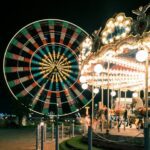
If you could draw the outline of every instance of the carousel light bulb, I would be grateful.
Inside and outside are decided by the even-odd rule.
[[[103,68],[101,64],[97,64],[96,66],[95,64],[94,71],[94,72],[99,73],[101,73],[103,69]]]
[[[128,32],[132,29],[129,27],[127,27],[125,28],[126,32]]]
[[[86,83],[84,83],[80,86],[82,86],[82,89],[87,89],[88,88],[88,84]]]
[[[140,62],[144,62],[148,57],[148,52],[144,50],[141,50],[137,52],[136,55],[136,60]]]
[[[138,97],[138,93],[136,92],[135,91],[132,95],[133,99],[134,98]]]
[[[89,48],[91,46],[92,42],[90,38],[86,38],[84,42],[82,43],[82,47],[85,48]]]
[[[113,24],[113,20],[109,20],[106,25],[107,27],[111,27]]]
[[[98,88],[94,88],[93,91],[96,95],[99,91],[99,89]]]
[[[118,15],[116,19],[117,21],[122,22],[124,20],[124,16],[122,15]]]
[[[127,19],[129,20],[125,20],[124,23],[125,25],[129,25],[131,22],[131,20]]]
[[[101,33],[103,34],[101,35],[106,36],[107,34],[107,32],[105,31]]]
[[[81,83],[85,83],[86,81],[86,77],[84,76],[80,76],[79,80]]]

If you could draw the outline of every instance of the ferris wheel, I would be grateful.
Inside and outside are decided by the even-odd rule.
[[[40,20],[27,25],[17,32],[10,41],[7,47],[4,55],[3,64],[3,70],[5,79],[9,89],[13,96],[25,106],[33,111],[41,114],[50,115],[50,112],[54,112],[56,116],[56,108],[58,111],[57,115],[62,116],[70,114],[76,112],[83,107],[88,104],[91,94],[81,88],[79,81],[79,56],[81,52],[80,45],[85,39],[88,35],[85,31],[76,25],[67,21],[55,19],[43,19],[45,20]]]

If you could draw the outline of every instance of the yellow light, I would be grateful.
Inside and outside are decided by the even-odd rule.
[[[124,23],[126,25],[130,25],[131,21],[132,20],[125,20]]]
[[[124,16],[122,15],[118,15],[116,19],[117,21],[122,22],[124,20]]]
[[[108,27],[114,26],[113,25],[113,20],[109,20],[106,25]]]

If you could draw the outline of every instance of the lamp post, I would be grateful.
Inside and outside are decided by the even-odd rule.
[[[145,50],[141,50],[136,53],[136,59],[141,62],[145,61],[145,101],[146,111],[146,115],[144,125],[144,150],[148,150],[150,149],[150,145],[149,140],[150,138],[149,131],[150,133],[149,122],[148,119],[149,121],[148,110],[148,72],[149,74],[148,69],[149,71],[148,67],[149,61],[148,52],[148,48]]]
[[[44,150],[44,122],[42,122],[40,123],[41,131],[41,150]]]
[[[140,62],[144,62],[145,60],[145,100],[146,114],[145,122],[147,122],[149,118],[148,117],[148,70],[149,60],[148,53],[148,49],[146,50],[141,50],[136,53],[136,60]]]
[[[92,128],[93,124],[94,110],[94,99],[95,95],[99,92],[99,89],[94,87],[94,85],[92,85],[92,96],[91,100],[92,104],[91,108],[91,112],[90,119],[91,117],[90,125],[88,127],[88,150],[92,150]],[[81,76],[80,79],[81,84],[82,82],[82,87],[83,89],[87,89],[88,87],[88,83],[87,85],[88,82],[84,76]],[[103,67],[99,64],[98,64],[94,66],[94,72],[98,74],[102,71]]]
[[[58,119],[58,111],[59,113],[58,108],[58,102],[56,106],[57,107],[57,111],[56,120],[56,143],[55,147],[56,145],[56,150],[59,150],[59,132]]]

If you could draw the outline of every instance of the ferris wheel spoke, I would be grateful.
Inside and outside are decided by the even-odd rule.
[[[9,89],[15,98],[35,112],[42,114],[50,115],[51,110],[52,111],[56,112],[56,106],[58,103],[58,115],[62,116],[68,114],[73,113],[79,109],[83,106],[87,104],[88,100],[86,98],[89,96],[85,94],[78,84],[79,64],[80,46],[81,42],[89,35],[79,27],[69,22],[61,20],[55,19],[46,19],[44,20],[36,21],[26,26],[19,30],[8,44],[4,58],[4,68],[5,78]],[[65,109],[68,107],[69,105],[69,109]],[[28,106],[31,105],[31,108]]]
[[[35,28],[43,44],[43,45],[47,44],[47,42],[42,30],[41,25],[39,22],[36,22],[34,25]]]
[[[50,91],[48,91],[47,94],[45,102],[43,106],[43,108],[42,113],[47,114],[48,114],[49,110],[50,101],[52,92]]]
[[[37,84],[35,82],[33,83],[27,87],[25,87],[27,88],[23,90],[16,95],[18,98],[21,97],[26,96],[33,88],[37,86]]]
[[[68,91],[70,90],[67,90],[65,91],[67,102],[69,105],[71,111],[73,111],[77,110],[77,106],[76,108],[75,103],[73,99],[74,96],[71,95],[73,94]]]
[[[48,57],[46,51],[43,51],[41,48],[38,50],[39,52],[42,56],[42,57],[46,64],[47,62],[48,64]]]
[[[51,81],[49,87],[50,91],[51,89],[52,91],[54,79],[54,75],[52,75]]]
[[[63,44],[64,42],[64,38],[65,38],[68,26],[68,23],[63,23],[63,26],[61,31],[60,42],[61,43]]]
[[[6,54],[6,58],[18,61],[21,61],[29,63],[30,61],[30,59],[26,57],[25,57],[15,54],[9,52]]]
[[[21,77],[21,78],[10,81],[8,83],[11,88],[15,86],[17,86],[17,85],[32,79],[32,76],[30,74],[29,76]]]
[[[57,60],[61,59],[60,58],[61,54],[61,47],[58,48],[57,58],[56,56]]]
[[[18,40],[14,38],[11,42],[11,44],[22,50],[28,54],[32,55],[34,52],[27,47],[22,43],[18,41]]]
[[[77,80],[76,79],[76,78],[72,76],[68,73],[66,71],[62,71],[62,74],[66,76],[67,78],[72,80],[73,81]],[[68,82],[70,83],[69,80]]]
[[[59,85],[58,80],[59,82],[58,78],[58,74],[56,74],[55,77],[56,89],[56,91],[59,91]]]
[[[42,102],[43,102],[45,101],[41,101],[40,98],[41,94],[42,95],[44,88],[46,84],[46,82],[39,90],[35,95],[32,100],[32,102],[31,106],[33,110],[35,106],[39,100]]]
[[[64,84],[63,79],[60,74],[58,74],[58,78],[61,86],[63,90],[64,89],[65,89],[69,88]]]
[[[5,67],[5,72],[7,73],[20,72],[25,72],[29,71],[29,67]]]
[[[80,29],[76,29],[70,40],[68,44],[69,47],[73,46],[72,45],[75,41],[81,32],[81,30]]]
[[[59,115],[62,115],[63,114],[61,101],[61,97],[59,92],[57,92],[56,95],[56,102],[58,105],[58,109],[59,111],[58,110]]]
[[[27,39],[27,40],[31,42],[33,46],[37,49],[40,47],[39,45],[29,32],[27,29],[23,29],[21,32]]]
[[[78,90],[79,89],[74,86],[76,85],[74,85],[70,88],[77,94],[75,95],[79,95],[79,97],[78,97],[83,104],[85,105],[88,101],[85,96],[81,94],[82,93]]]
[[[54,26],[54,21],[52,20],[48,20],[48,24],[50,32],[50,35],[51,43],[54,43],[55,41],[55,36],[54,31],[55,33]]]

